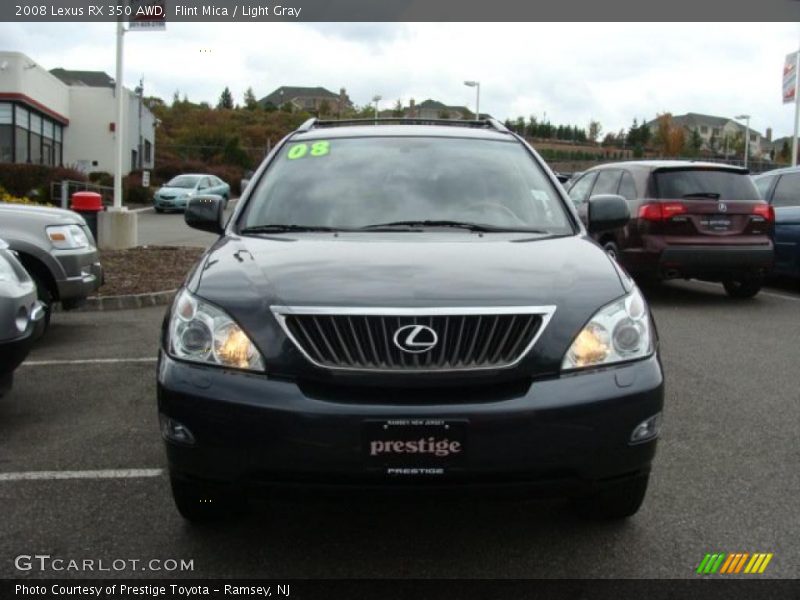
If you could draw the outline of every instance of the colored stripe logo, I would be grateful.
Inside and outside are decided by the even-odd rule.
[[[702,575],[717,574],[760,574],[764,572],[773,557],[773,553],[744,553],[707,553],[697,567],[696,573]]]

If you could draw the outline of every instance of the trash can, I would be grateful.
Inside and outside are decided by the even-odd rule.
[[[98,213],[104,210],[102,201],[102,197],[99,193],[86,191],[83,191],[72,194],[71,199],[71,210],[81,215],[85,220],[93,236],[96,244],[98,237]]]

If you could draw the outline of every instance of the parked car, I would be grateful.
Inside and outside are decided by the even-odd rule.
[[[208,174],[183,174],[175,177],[165,184],[155,192],[153,200],[155,211],[160,213],[169,210],[184,210],[190,197],[200,194],[213,194],[221,196],[224,200],[226,207],[230,196],[230,186],[218,177]]]
[[[754,177],[755,184],[764,199],[773,207],[775,215],[775,232],[774,236],[775,250],[775,263],[773,273],[796,278],[800,278],[800,167],[791,167],[783,169],[775,170]]]
[[[26,357],[33,343],[41,334],[44,328],[45,314],[44,308],[37,298],[35,284],[6,242],[0,239],[0,397],[10,390],[13,379],[13,372]]]
[[[631,278],[592,241],[550,169],[524,140],[494,120],[449,124],[316,122],[313,118],[283,140],[265,160],[231,219],[223,221],[223,202],[216,196],[191,198],[184,216],[188,225],[220,235],[189,275],[165,317],[157,369],[158,406],[175,504],[190,521],[211,518],[243,506],[250,485],[290,483],[429,487],[483,484],[550,488],[573,496],[579,510],[597,517],[620,518],[636,513],[645,495],[661,419],[664,386],[656,333],[647,304]],[[618,196],[592,198],[587,231],[602,231],[623,225],[630,215],[627,203]]]
[[[64,310],[78,308],[103,282],[103,271],[98,256],[95,241],[83,217],[74,212],[50,207],[0,203],[0,235],[16,253],[36,285],[38,298],[42,302],[45,312],[45,328],[49,323],[52,305],[59,302]]]
[[[689,278],[722,282],[729,296],[740,298],[752,297],[759,292],[765,274],[771,269],[774,257],[773,235],[774,215],[771,207],[763,201],[745,169],[720,164],[689,161],[636,161],[603,165],[588,170],[568,185],[568,192],[582,219],[587,221],[588,201],[595,195],[618,194],[627,199],[632,217],[625,227],[616,231],[598,232],[592,237],[633,275],[658,280]]]

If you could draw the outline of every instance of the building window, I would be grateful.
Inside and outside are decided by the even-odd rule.
[[[144,159],[145,163],[150,164],[152,160],[152,145],[149,140],[145,140],[144,145]]]
[[[28,110],[16,104],[15,109],[15,162],[20,163],[27,163],[29,159],[29,116],[30,114]]]
[[[31,112],[30,119],[30,125],[31,129],[30,138],[30,162],[34,164],[42,164],[42,118],[38,115]]]
[[[12,106],[10,103],[0,103],[0,162],[13,162],[13,129]]]
[[[704,135],[708,134],[708,127],[706,126],[701,126],[700,129],[700,133]]]
[[[750,136],[750,142],[756,142],[757,140],[757,134],[753,133],[751,133]]]
[[[719,136],[721,132],[720,129],[721,128],[713,128],[712,132],[714,136]]]

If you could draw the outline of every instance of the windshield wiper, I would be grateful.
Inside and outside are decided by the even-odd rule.
[[[696,192],[694,193],[683,194],[682,198],[694,198],[696,197],[701,198],[720,199],[720,193],[706,192]]]
[[[240,230],[241,234],[271,233],[294,232],[333,232],[340,231],[343,229],[333,227],[289,224],[265,224],[255,226],[247,227]]]
[[[477,232],[515,232],[538,233],[545,234],[550,232],[541,230],[522,228],[508,228],[476,223],[445,220],[408,220],[374,224],[365,226],[360,229],[365,230],[384,230],[403,229],[417,227],[446,227],[459,228]]]

